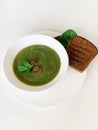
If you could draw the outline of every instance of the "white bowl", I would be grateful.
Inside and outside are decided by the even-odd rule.
[[[65,49],[61,44],[61,43],[56,40],[55,39],[45,35],[39,35],[35,34],[37,35],[30,35],[22,37],[17,40],[14,45],[10,47],[12,48],[9,48],[5,56],[4,61],[4,69],[5,75],[7,79],[13,86],[14,87],[16,87],[22,90],[29,91],[36,91],[43,90],[47,88],[51,87],[58,83],[63,77],[66,73],[66,71],[68,67],[68,57],[67,53]],[[24,48],[31,45],[35,44],[39,44],[40,42],[40,45],[45,45],[55,50],[59,56],[61,61],[61,66],[59,72],[55,78],[50,82],[44,85],[38,86],[40,87],[30,86],[28,85],[23,83],[18,79],[17,78],[14,73],[13,70],[13,61],[18,52]]]

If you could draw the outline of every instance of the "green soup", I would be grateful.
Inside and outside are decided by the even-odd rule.
[[[18,79],[26,84],[33,86],[33,85],[36,86],[42,85],[47,83],[51,81],[55,78],[58,73],[60,69],[60,59],[57,53],[51,48],[47,46],[43,45],[38,44],[40,45],[35,45],[29,46],[21,50],[16,56],[13,63],[13,70],[15,74]],[[32,57],[34,59],[36,59],[36,61],[33,65],[32,69],[29,72],[25,73],[19,71],[19,66],[24,62],[22,61],[26,60],[30,63],[32,61]],[[36,67],[41,71],[37,72],[35,66],[40,66],[40,68]]]

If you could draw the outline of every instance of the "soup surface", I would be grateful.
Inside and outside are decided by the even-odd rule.
[[[29,85],[33,86],[33,85],[37,87],[41,85],[43,85],[51,81],[55,78],[58,73],[60,69],[60,58],[56,52],[56,51],[51,48],[47,46],[38,44],[39,45],[32,45],[25,48],[20,51],[16,56],[13,62],[13,70],[17,78],[24,83]],[[22,71],[22,66],[23,68],[24,69],[25,69],[24,67],[28,66],[29,64],[29,67],[32,67],[26,70],[28,71]],[[23,64],[26,63],[28,64]]]

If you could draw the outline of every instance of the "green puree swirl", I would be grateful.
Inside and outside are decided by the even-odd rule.
[[[29,46],[21,50],[16,56],[13,62],[13,70],[17,78],[24,83],[29,85],[33,86],[33,85],[37,87],[37,86],[45,84],[49,82],[55,78],[58,73],[60,69],[60,59],[57,53],[56,52],[56,51],[49,47],[44,45],[42,45],[38,44],[40,45],[35,45]],[[41,66],[41,70],[42,69],[40,73],[37,73],[32,70],[31,71],[27,73],[23,73],[19,71],[18,66],[20,66],[24,60],[30,61],[34,57],[38,59],[38,63],[37,64]]]

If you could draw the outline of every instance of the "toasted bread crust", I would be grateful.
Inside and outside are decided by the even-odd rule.
[[[93,59],[98,53],[98,48],[97,50],[96,46],[86,39],[79,36],[75,36],[77,37],[73,37],[75,38],[69,42],[67,48],[66,48],[69,58],[69,65],[79,71],[82,72],[84,71]]]

